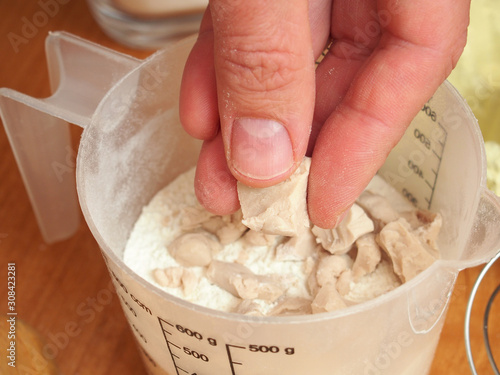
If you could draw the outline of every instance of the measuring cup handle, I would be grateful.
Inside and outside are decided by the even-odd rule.
[[[80,214],[76,193],[74,173],[77,155],[72,151],[68,122],[84,127],[89,123],[94,112],[101,100],[111,88],[128,73],[141,64],[140,60],[113,51],[64,32],[50,33],[46,40],[46,51],[51,87],[53,93],[51,97],[44,99],[37,99],[6,88],[0,89],[0,114],[34,211],[39,226],[45,241],[50,243],[65,239],[73,234],[79,226]]]
[[[0,89],[0,109],[2,120],[40,229],[45,242],[50,243],[65,239],[74,233],[78,227],[80,218],[76,194],[74,174],[75,161],[70,141],[69,128],[66,122],[29,105],[24,102],[26,98],[11,90]]]

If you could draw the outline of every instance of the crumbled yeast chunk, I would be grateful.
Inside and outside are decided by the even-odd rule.
[[[306,284],[308,290],[311,296],[315,296],[320,288],[320,286],[317,279],[317,273],[319,262],[310,257],[306,260],[306,265],[308,273]],[[320,258],[321,260],[321,255]]]
[[[303,228],[309,226],[309,222],[306,204],[306,199],[308,176],[310,165],[310,158],[306,157],[293,174],[286,180],[276,185],[265,188],[252,188],[238,182],[237,186],[239,198],[243,215],[243,223],[251,229],[271,234],[276,234],[286,236],[294,236],[301,232]]]
[[[242,219],[242,213],[240,209],[231,215],[219,216],[215,216],[204,222],[201,225],[204,229],[216,235],[222,245],[228,244],[238,240],[248,229],[241,221]]]
[[[351,290],[351,284],[353,281],[353,273],[352,269],[348,269],[341,273],[337,280],[336,285],[337,290],[341,296],[345,297]]]
[[[207,232],[199,231],[198,232],[186,233],[178,237],[168,246],[168,250],[171,256],[181,265],[186,267],[201,266],[207,266],[212,260],[213,254],[221,250],[222,248],[220,243]]]
[[[394,272],[391,261],[384,256],[381,261],[377,266],[374,271],[359,278],[359,280],[350,282],[348,286],[345,290],[342,289],[340,280],[344,275],[348,276],[347,273],[343,273],[337,284],[337,288],[340,294],[344,296],[347,302],[355,304],[370,300],[394,289],[402,284],[401,280]]]
[[[184,208],[180,214],[181,220],[180,225],[183,230],[186,231],[192,230],[198,227],[204,222],[215,216],[215,215],[208,211],[199,203],[194,206],[189,206]]]
[[[434,258],[439,258],[439,251],[437,243],[437,239],[442,226],[442,218],[440,214],[422,210],[417,210],[416,215],[421,225],[416,228],[413,233],[418,237],[420,241],[428,246],[427,250],[428,250]]]
[[[199,281],[199,277],[195,274],[193,270],[188,268],[184,270],[181,280],[182,281],[183,289],[185,295],[189,295],[193,293],[196,289],[198,285]]]
[[[330,283],[321,287],[315,297],[311,305],[312,312],[315,313],[329,312],[347,307],[346,303],[338,291],[334,283]]]
[[[182,211],[181,216],[182,217],[180,225],[183,230],[187,232],[193,231],[198,229],[202,229],[212,234],[216,235],[220,243],[224,245],[231,243],[239,239],[248,229],[242,222],[242,214],[241,209],[230,215],[219,216],[213,214],[208,211],[198,203],[197,205],[185,207]]]
[[[183,267],[170,267],[163,269],[158,269],[158,268],[153,271],[153,275],[156,281],[162,286],[173,288],[177,288],[181,286],[181,280],[184,269]]]
[[[357,251],[355,260],[352,267],[353,275],[354,279],[357,280],[361,277],[369,273],[373,272],[381,260],[382,255],[381,250],[376,240],[376,237],[374,233],[369,233],[362,236],[356,240],[356,245]]]
[[[375,231],[377,232],[385,225],[390,222],[397,220],[401,216],[391,205],[388,199],[369,190],[365,190],[358,198],[356,201],[357,204],[364,209],[364,210],[373,221],[374,223]]]
[[[349,255],[329,255],[322,258],[319,263],[318,268],[316,272],[316,279],[319,286],[324,286],[328,284],[332,284],[336,283],[338,277],[345,271],[351,268],[353,262]]]
[[[154,278],[160,285],[172,288],[183,288],[186,297],[197,289],[200,280],[192,267],[203,267],[202,273],[209,281],[232,295],[231,311],[254,316],[307,314],[329,312],[376,297],[411,279],[426,268],[439,256],[437,239],[442,223],[441,215],[422,210],[410,210],[409,205],[393,205],[392,201],[371,190],[366,190],[360,195],[343,220],[335,229],[324,229],[310,225],[306,207],[307,183],[310,159],[306,157],[295,173],[286,181],[271,188],[254,189],[238,184],[238,192],[242,209],[231,215],[219,216],[211,214],[198,204],[181,209],[180,233],[166,248],[180,266],[154,270]],[[276,268],[288,271],[258,275],[245,266],[265,258],[282,263]],[[218,254],[235,241],[240,242],[240,248],[226,254],[229,258],[218,258]],[[374,185],[392,189],[380,178]],[[296,272],[303,276],[300,282],[293,281]],[[292,263],[295,271],[289,271]]]
[[[405,219],[401,218],[396,221],[389,223],[382,229],[378,235],[378,242],[383,249],[389,256],[392,261],[394,272],[400,277],[403,282],[410,280],[432,264],[436,259],[431,253],[429,246],[422,242],[417,235],[413,233],[409,224]]]
[[[276,247],[276,259],[279,261],[284,261],[288,260],[293,261],[297,261],[304,260],[309,257],[315,254],[318,246],[316,242],[316,238],[311,231],[310,228],[304,228],[302,232],[297,236],[291,237],[287,239]]]
[[[286,287],[279,278],[272,275],[256,275],[249,269],[243,265],[237,263],[233,263],[218,261],[212,261],[207,271],[207,276],[210,281],[237,297],[244,299],[260,299],[272,302],[279,298],[285,291]]]
[[[260,304],[258,304],[253,300],[244,299],[239,303],[233,311],[233,312],[247,315],[252,316],[262,316],[266,315],[262,312]]]
[[[242,238],[243,242],[248,246],[271,246],[275,243],[277,235],[268,234],[261,232],[256,231],[249,229]]]
[[[286,297],[279,300],[277,304],[268,314],[273,316],[280,315],[300,315],[311,314],[312,312],[311,304],[312,302],[310,299],[301,297]]]
[[[172,288],[178,288],[182,286],[185,296],[193,293],[197,285],[198,285],[199,279],[193,271],[187,268],[179,267],[169,267],[162,269],[155,269],[153,272],[153,276],[158,283],[162,286]]]
[[[360,206],[353,204],[353,205],[345,217],[337,227],[332,229],[324,229],[313,225],[312,231],[316,236],[318,241],[322,246],[326,250],[333,254],[344,254],[349,251],[356,240],[363,235],[374,230],[374,226],[372,221]]]

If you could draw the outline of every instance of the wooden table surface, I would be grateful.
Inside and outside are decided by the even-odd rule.
[[[53,245],[44,244],[40,233],[3,127],[0,127],[0,315],[4,316],[0,325],[0,374],[66,374],[119,375],[145,374],[133,336],[126,322],[115,294],[110,298],[98,298],[100,292],[110,287],[110,280],[97,244],[83,220],[78,231],[72,238]],[[1,0],[0,8],[0,87],[8,87],[35,97],[46,97],[50,95],[44,48],[44,41],[48,31],[63,30],[139,58],[146,58],[152,51],[137,51],[121,46],[108,38],[93,21],[84,0],[9,1]],[[432,375],[470,373],[465,352],[463,330],[465,310],[468,298],[481,266],[460,272],[431,372]],[[7,265],[10,261],[16,263],[16,307],[18,314],[17,336],[18,344],[16,369],[6,366],[7,332],[6,318],[7,310]],[[482,312],[478,311],[473,317],[472,341],[479,374],[493,374],[484,349],[481,325]],[[47,23],[36,28],[36,33],[23,35],[23,25],[43,10],[40,3],[58,3],[58,9],[47,17]],[[478,305],[483,307],[500,279],[500,265],[498,261],[488,275],[477,297]],[[492,332],[491,339],[498,362],[500,358],[500,301],[496,301],[492,313],[490,328]],[[74,125],[72,131],[75,147],[81,130]],[[22,43],[16,45],[12,43],[13,34],[24,38]]]

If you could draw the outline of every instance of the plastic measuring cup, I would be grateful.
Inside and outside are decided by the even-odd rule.
[[[84,127],[77,157],[77,187],[80,204],[87,222],[100,246],[125,313],[135,335],[150,374],[268,375],[273,374],[301,375],[372,374],[421,375],[427,373],[431,364],[458,271],[482,263],[493,257],[500,245],[500,200],[485,188],[485,159],[482,139],[476,122],[466,104],[448,83],[444,83],[413,121],[400,144],[396,147],[379,173],[417,206],[441,212],[444,222],[439,244],[443,258],[402,286],[376,299],[338,311],[307,316],[259,318],[215,311],[173,297],[139,277],[122,261],[122,253],[134,223],[153,195],[178,175],[195,164],[200,144],[183,132],[178,120],[178,93],[183,66],[194,39],[189,39],[170,46],[143,61],[124,56],[64,33],[54,33],[47,38],[47,51],[54,92],[49,99],[35,99],[7,89],[0,90],[2,117],[46,239],[52,241],[71,235],[74,230],[77,204],[72,203],[73,185],[63,170],[67,133],[64,120]],[[37,195],[41,191],[58,191],[54,194]]]

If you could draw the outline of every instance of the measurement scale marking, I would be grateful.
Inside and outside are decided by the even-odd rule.
[[[173,363],[176,370],[177,375],[181,375],[179,374],[179,370],[184,371],[182,372],[188,373],[188,372],[177,365],[176,360],[181,358],[173,352],[171,348],[171,345],[179,349],[181,348],[179,346],[174,344],[167,339],[166,340],[168,349],[170,353],[172,360]]]
[[[161,328],[164,333],[169,333],[167,334],[172,335],[172,333],[168,331],[164,328],[162,323],[164,323],[172,327],[173,329],[174,327],[174,325],[164,320],[159,317],[158,318],[160,325]]]
[[[181,348],[177,345],[168,340],[167,334],[171,335],[172,336],[173,334],[165,329],[162,323],[166,323],[168,325],[172,327],[174,327],[174,325],[158,317],[158,319],[164,338],[166,342],[167,346],[169,352],[177,375],[180,375],[179,370],[184,371],[182,372],[188,373],[188,372],[178,366],[176,362],[176,358],[179,359],[181,358],[175,354],[172,350],[171,345],[179,349],[180,350]]]
[[[174,326],[173,324],[164,320],[160,318],[158,318],[160,321],[160,325],[162,321],[164,323],[165,323],[173,328]]]
[[[426,208],[430,209],[431,207],[432,202],[436,186],[438,176],[442,160],[442,158],[447,139],[447,131],[445,127],[439,122],[441,121],[437,121],[438,126],[440,127],[443,132],[444,135],[442,140],[438,138],[437,142],[441,145],[441,152],[442,153],[438,154],[433,147],[432,151],[436,157],[437,157],[438,161],[437,169],[435,171],[432,167],[432,171],[435,175],[434,183],[431,186],[431,194],[429,198],[425,198],[425,199],[428,203],[428,207]]]
[[[234,365],[243,365],[243,363],[241,362],[235,362],[232,358],[230,347],[236,348],[239,349],[246,349],[246,347],[236,345],[226,344],[226,349],[228,357],[232,375],[236,375]]]
[[[447,131],[445,127],[438,121],[437,123],[439,127],[440,127],[443,132],[443,139],[438,139],[437,141],[441,146],[441,148],[443,151],[447,140]],[[442,153],[441,154],[442,156]]]
[[[171,356],[172,361],[176,370],[177,375],[181,375],[179,373],[179,368],[176,363],[176,358],[179,359],[179,357],[173,353],[171,347],[170,348],[170,343],[167,339],[167,345],[169,352]]]

